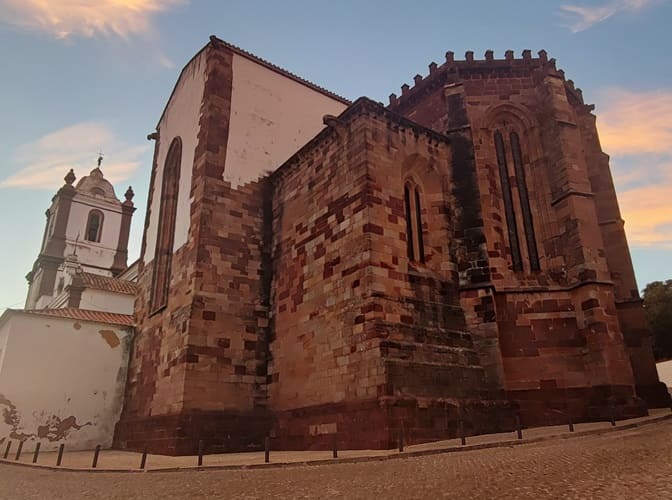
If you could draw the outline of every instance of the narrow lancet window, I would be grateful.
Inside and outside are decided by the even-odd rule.
[[[421,210],[420,195],[418,190],[416,186],[415,191],[415,198],[416,220],[417,237],[418,247],[418,256],[421,263],[425,263],[424,246],[422,224],[422,215]]]
[[[408,185],[405,185],[404,190],[406,225],[407,254],[410,261],[415,261],[414,244],[413,229],[412,212],[410,190]]]
[[[160,205],[157,238],[155,252],[151,302],[153,311],[157,311],[167,305],[173,249],[178,196],[181,159],[181,139],[175,138],[171,145],[165,163],[160,197],[156,197],[160,200]]]
[[[540,271],[540,266],[532,217],[525,175],[525,171],[523,167],[522,156],[518,134],[513,131],[510,135],[512,153],[522,215],[526,241],[531,271]]]
[[[495,132],[494,138],[501,185],[508,231],[509,243],[511,249],[513,269],[515,271],[521,271],[523,268],[521,255],[519,245],[516,219],[512,202],[512,197],[510,184],[504,142],[501,132]]]

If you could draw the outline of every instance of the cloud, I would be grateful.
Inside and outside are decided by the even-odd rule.
[[[625,220],[629,242],[633,245],[672,248],[672,91],[634,92],[622,89],[611,89],[602,93],[603,111],[598,112],[598,127],[603,150],[612,156],[611,166],[622,215]]]
[[[20,166],[19,170],[0,182],[0,188],[26,188],[55,190],[62,185],[64,176],[72,167],[78,177],[82,177],[95,167],[96,153],[102,147],[108,159],[101,165],[106,178],[114,184],[125,180],[131,176],[141,163],[142,156],[150,146],[128,146],[118,139],[110,128],[104,124],[96,122],[86,122],[67,127],[48,134],[31,143],[19,146],[12,161]]]
[[[562,5],[560,8],[560,13],[567,21],[567,27],[574,33],[580,32],[586,30],[595,25],[608,19],[616,14],[623,12],[632,12],[644,9],[660,3],[660,0],[611,0],[604,3],[593,6],[571,5]]]
[[[62,40],[76,36],[90,38],[99,36],[127,38],[132,35],[145,35],[153,31],[153,17],[157,14],[187,3],[189,0],[0,0],[0,22],[30,31],[43,32]]]

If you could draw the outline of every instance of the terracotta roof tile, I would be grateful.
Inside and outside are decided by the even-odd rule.
[[[84,272],[79,275],[83,285],[87,288],[89,288],[123,294],[131,295],[135,295],[136,291],[136,284],[130,281]]]
[[[62,308],[58,309],[17,310],[17,311],[33,315],[56,317],[85,321],[113,324],[123,326],[134,326],[134,317],[131,315],[73,308]]]

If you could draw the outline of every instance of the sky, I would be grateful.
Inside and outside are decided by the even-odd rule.
[[[37,256],[44,228],[46,209],[70,167],[80,178],[94,168],[99,149],[104,152],[103,170],[121,198],[128,185],[134,186],[136,207],[129,248],[129,263],[139,256],[153,148],[145,136],[153,131],[182,67],[213,34],[352,100],[364,95],[381,102],[419,73],[426,75],[429,62],[441,63],[448,49],[459,56],[472,49],[478,59],[490,48],[499,59],[511,48],[519,58],[523,49],[545,50],[583,91],[585,102],[595,104],[603,150],[608,152],[640,290],[650,281],[672,279],[672,0],[473,0],[469,2],[414,0],[285,0],[281,2],[210,0],[0,0],[0,289],[0,309],[23,307],[27,290],[26,275]]]

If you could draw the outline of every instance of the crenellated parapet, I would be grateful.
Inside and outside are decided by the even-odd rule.
[[[548,53],[543,49],[537,52],[537,57],[532,57],[532,51],[528,49],[522,51],[520,57],[515,57],[514,50],[506,50],[503,58],[497,58],[493,50],[489,49],[485,51],[483,59],[476,59],[473,51],[466,51],[463,60],[456,59],[454,52],[448,51],[445,55],[445,61],[440,65],[435,62],[429,64],[429,71],[427,75],[416,74],[413,79],[413,86],[405,83],[401,86],[401,94],[392,93],[389,97],[389,108],[394,109],[413,100],[414,96],[437,86],[464,80],[491,78],[527,76],[534,71],[540,71],[558,78],[565,79],[563,70],[557,70],[555,59],[548,57]],[[572,81],[567,81],[567,89],[583,105],[583,101],[580,89],[575,89]]]

